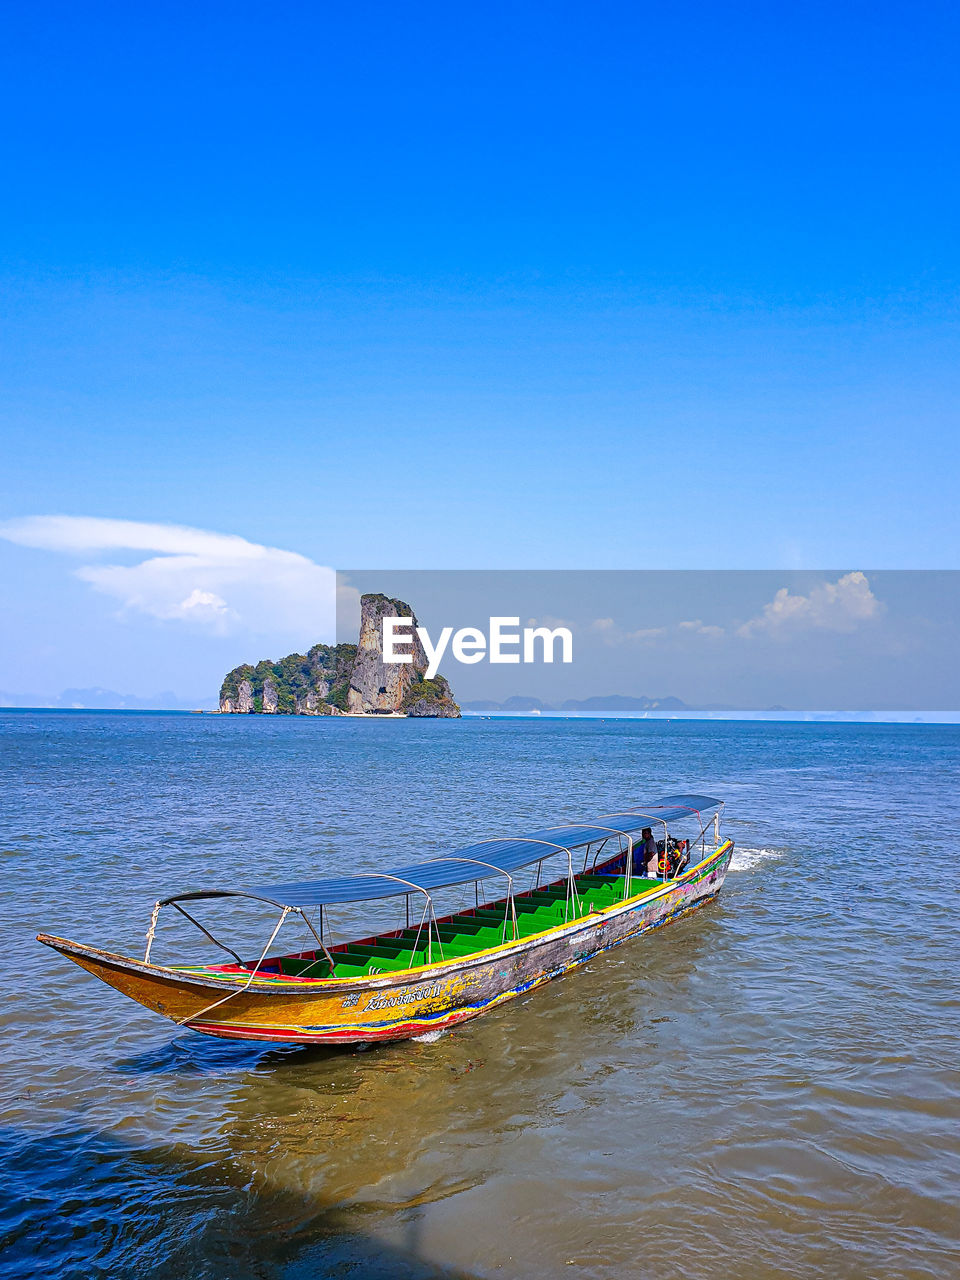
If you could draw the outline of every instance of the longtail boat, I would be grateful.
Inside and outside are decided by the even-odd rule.
[[[719,834],[723,802],[706,796],[682,794],[580,823],[566,823],[517,838],[486,839],[427,862],[387,871],[281,885],[197,890],[162,899],[155,904],[142,961],[46,934],[37,938],[124,994],[182,1026],[218,1037],[305,1044],[356,1044],[407,1039],[454,1026],[563,974],[596,956],[696,908],[719,892],[735,846]],[[185,903],[248,898],[279,910],[279,918],[258,959],[245,961],[190,914]],[[160,912],[171,906],[232,957],[228,963],[165,966],[151,962],[150,955]],[[324,907],[405,897],[407,926],[346,942],[334,943],[324,928]],[[269,955],[285,920],[295,916],[306,925],[317,946],[292,955]],[[437,918],[433,895],[440,889],[474,884],[474,905]],[[506,880],[506,895],[481,903],[480,886],[494,877]],[[685,822],[697,824],[696,835],[680,840],[669,832]],[[517,888],[516,873],[535,867],[529,889]],[[645,860],[656,831],[655,877]]]

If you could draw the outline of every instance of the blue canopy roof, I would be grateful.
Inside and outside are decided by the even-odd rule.
[[[722,800],[700,795],[677,795],[662,798],[652,803],[604,815],[584,823],[564,823],[517,837],[487,839],[455,850],[445,857],[368,874],[282,884],[250,886],[238,891],[201,891],[177,897],[192,898],[238,893],[285,905],[302,907],[372,900],[486,879],[500,872],[511,873],[545,858],[621,835],[633,837],[647,827],[664,829],[663,824],[698,816],[704,826],[722,806]]]

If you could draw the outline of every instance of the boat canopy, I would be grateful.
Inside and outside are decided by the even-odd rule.
[[[366,901],[438,889],[512,873],[541,860],[620,836],[631,839],[647,827],[666,830],[667,824],[686,818],[698,819],[701,832],[724,805],[721,800],[701,795],[677,795],[662,798],[653,803],[606,814],[584,823],[568,822],[516,837],[486,839],[455,850],[445,857],[374,873],[359,873],[349,876],[281,884],[257,885],[234,890],[201,890],[169,897],[163,903],[216,897],[245,896],[292,908],[298,908]]]

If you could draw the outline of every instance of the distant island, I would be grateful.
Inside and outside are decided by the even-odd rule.
[[[361,620],[358,644],[314,645],[306,654],[294,653],[276,662],[261,660],[255,665],[244,664],[227,673],[220,690],[220,711],[224,714],[322,715],[399,715],[415,717],[458,718],[462,714],[447,680],[441,676],[426,679],[428,659],[416,631],[417,619],[408,603],[379,594],[361,596]],[[410,618],[413,632],[411,664],[386,664],[382,657],[382,621],[384,617]]]
[[[658,698],[610,695],[592,697],[581,700],[568,699],[559,704],[548,704],[536,697],[514,696],[500,702],[487,700],[463,702],[463,710],[476,713],[511,713],[554,712],[558,711],[573,712],[599,711],[609,713],[657,710],[685,711],[691,709],[680,699],[670,696]]]

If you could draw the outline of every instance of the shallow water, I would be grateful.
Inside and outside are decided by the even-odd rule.
[[[7,888],[2,923],[6,976],[0,1077],[1,1275],[260,1278],[566,1276],[614,1278],[941,1277],[960,1271],[960,1047],[956,894],[960,730],[952,727],[505,720],[432,723],[0,712],[0,849]],[[214,1041],[157,1019],[31,940],[39,928],[139,953],[151,904],[162,889],[296,877],[429,855],[476,835],[521,830],[689,789],[723,796],[737,852],[721,898],[698,912],[446,1035],[365,1052],[273,1049]],[[167,950],[181,941],[175,930],[157,939]]]

